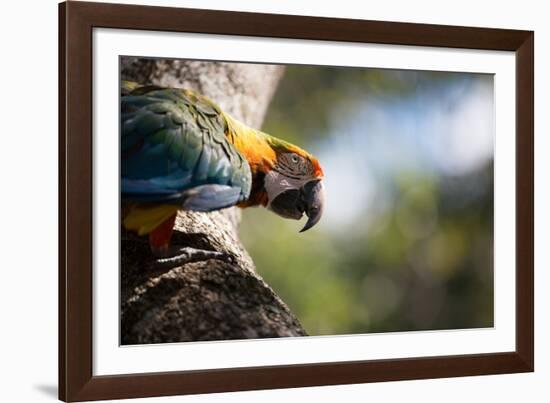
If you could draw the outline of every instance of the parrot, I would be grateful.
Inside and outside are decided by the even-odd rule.
[[[318,160],[312,155],[298,146],[248,126],[221,109],[214,101],[191,89],[173,88],[122,81],[121,87],[120,142],[120,163],[122,224],[126,230],[135,232],[140,236],[148,236],[150,250],[159,265],[174,266],[183,264],[198,258],[222,258],[224,252],[208,251],[170,245],[177,211],[209,212],[233,206],[244,208],[262,206],[284,218],[299,220],[305,214],[308,218],[300,233],[311,228],[321,219],[324,208],[325,195],[323,183],[324,174]]]

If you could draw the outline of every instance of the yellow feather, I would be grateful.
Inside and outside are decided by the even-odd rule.
[[[276,159],[276,153],[266,140],[268,135],[258,130],[251,128],[230,116],[229,114],[223,113],[229,128],[227,135],[228,140],[232,143],[248,162],[253,174],[259,171],[266,172],[271,168]]]
[[[148,234],[179,210],[179,206],[170,204],[153,205],[133,204],[128,209],[123,222],[126,229],[136,231],[140,236]]]

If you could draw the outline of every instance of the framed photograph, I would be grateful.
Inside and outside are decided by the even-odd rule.
[[[64,402],[523,372],[534,371],[533,274],[533,82],[534,32],[526,31],[80,2],[59,4],[59,396]]]

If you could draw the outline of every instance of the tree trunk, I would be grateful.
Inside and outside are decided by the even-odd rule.
[[[254,264],[238,237],[238,230],[241,214],[237,207],[209,213],[179,212],[172,243],[196,248],[227,252],[235,258],[231,263],[215,260],[198,261],[168,270],[151,270],[152,257],[146,239],[123,231],[121,250],[121,344],[137,344],[294,336],[302,336],[306,334],[299,322],[286,305],[256,272]],[[169,87],[191,88],[209,97],[235,117],[254,127],[260,127],[271,98],[283,73],[282,66],[174,60],[163,60],[125,57],[121,59],[122,79],[135,81],[141,84],[154,84]]]

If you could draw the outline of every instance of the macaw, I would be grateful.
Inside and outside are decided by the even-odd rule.
[[[198,254],[206,258],[220,258],[224,253],[209,251],[202,251],[191,248],[175,248],[169,244],[178,210],[206,212],[233,206],[245,207],[262,206],[285,218],[300,219],[305,212],[308,219],[301,232],[310,229],[320,220],[324,205],[323,172],[317,159],[299,147],[246,125],[231,116],[206,97],[188,89],[164,88],[151,85],[143,86],[130,82],[123,82],[121,92],[121,192],[123,225],[126,229],[149,237],[149,245],[159,264],[173,266],[189,261]]]

